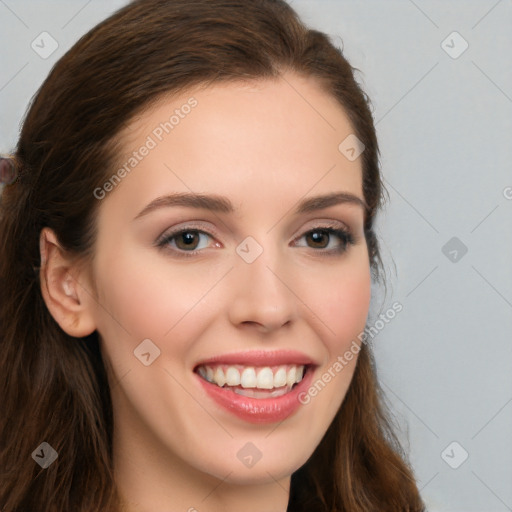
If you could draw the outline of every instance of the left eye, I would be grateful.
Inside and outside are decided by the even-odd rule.
[[[181,250],[188,252],[189,251],[198,249],[198,244],[202,236],[204,240],[204,238],[210,237],[212,236],[202,231],[196,230],[184,230],[174,233],[172,233],[165,237],[159,244],[160,246],[169,245],[173,246],[172,241],[176,241],[175,242],[174,246]],[[199,247],[199,249],[205,248],[204,245],[203,247]]]
[[[316,228],[307,232],[298,239],[306,238],[306,240],[311,241],[313,245],[308,247],[325,250],[326,252],[337,251],[344,251],[349,244],[354,244],[353,239],[350,233],[344,229],[326,228]],[[329,247],[332,241],[337,238],[340,243],[336,245]]]

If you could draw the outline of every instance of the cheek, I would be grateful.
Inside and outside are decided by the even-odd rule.
[[[102,270],[97,279],[101,284],[103,295],[100,300],[101,304],[115,319],[119,325],[131,334],[133,338],[144,337],[162,338],[169,331],[191,310],[205,291],[208,283],[196,274],[193,279],[188,275],[183,273],[178,265],[166,264],[162,258],[151,256],[143,252],[124,252],[123,258],[111,265],[101,262]],[[112,318],[108,315],[103,314],[106,324],[112,324]]]
[[[322,286],[318,287],[313,299],[316,305],[315,310],[325,325],[326,335],[325,340],[332,358],[344,352],[352,342],[365,329],[371,296],[371,277],[369,265],[364,263],[364,258],[361,263],[346,266],[326,278]]]
[[[139,266],[131,264],[127,261],[122,261],[117,264],[115,268],[98,276],[101,283],[103,294],[100,298],[101,306],[99,313],[101,325],[97,326],[99,331],[112,329],[123,332],[135,341],[140,337],[145,338],[160,337],[164,331],[169,329],[172,325],[176,304],[173,303],[173,293],[167,293],[167,287],[151,278],[151,270],[146,267],[143,271],[137,270]],[[117,335],[114,339],[119,339]]]
[[[357,337],[365,329],[371,296],[371,276],[370,269],[364,254],[358,253],[356,257],[337,266],[330,275],[324,275],[318,282],[315,295],[310,293],[312,309],[321,321],[318,332],[326,351],[324,361],[310,387],[300,398],[305,407],[311,407],[309,422],[312,434],[318,436],[312,440],[312,444],[317,445],[333,419],[343,401],[352,380],[359,352],[355,345],[361,345]]]
[[[150,254],[146,251],[122,251],[123,257],[114,261],[98,261],[97,283],[101,283],[100,307],[97,308],[97,328],[106,346],[107,353],[118,368],[119,373],[131,368],[134,362],[133,352],[145,339],[149,339],[164,353],[171,354],[172,365],[179,366],[187,362],[187,355],[194,341],[199,338],[202,331],[214,320],[215,308],[206,307],[209,297],[203,300],[204,296],[227,271],[223,268],[208,266],[191,266],[187,269],[186,265],[170,262],[161,256]]]

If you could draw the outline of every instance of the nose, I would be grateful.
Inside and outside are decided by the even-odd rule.
[[[298,299],[293,292],[293,275],[285,269],[286,262],[283,260],[284,256],[265,249],[259,257],[251,263],[239,260],[233,273],[234,285],[234,292],[231,296],[231,303],[229,307],[229,319],[236,328],[251,329],[263,334],[270,333],[285,326],[289,327],[298,316]]]

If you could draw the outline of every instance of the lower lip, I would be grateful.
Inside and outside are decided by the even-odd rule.
[[[252,423],[273,423],[283,421],[291,415],[302,405],[299,399],[299,394],[308,389],[312,380],[314,367],[310,367],[301,381],[289,392],[279,397],[258,399],[240,395],[228,389],[223,388],[209,382],[197,375],[197,377],[206,392],[216,403],[229,412],[246,421]]]

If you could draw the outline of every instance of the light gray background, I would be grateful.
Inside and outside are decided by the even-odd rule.
[[[512,243],[512,187],[512,113],[512,0],[447,1],[422,0],[295,0],[292,4],[309,24],[332,35],[353,65],[362,71],[358,76],[374,104],[383,172],[391,201],[379,218],[378,231],[388,272],[388,294],[376,289],[372,317],[399,301],[404,308],[373,340],[381,381],[401,426],[401,437],[409,451],[422,494],[431,512],[512,512]],[[19,124],[31,98],[55,62],[85,32],[123,4],[125,0],[68,0],[54,1],[0,0],[0,152],[13,150],[19,129]],[[49,58],[43,59],[31,49],[31,43],[46,30],[60,45]],[[444,51],[459,52],[464,41],[447,36],[458,31],[469,46],[457,59]],[[458,237],[458,245],[441,250],[452,237]],[[461,460],[464,449],[470,456],[456,469],[450,468]],[[461,244],[468,248],[462,256]]]

